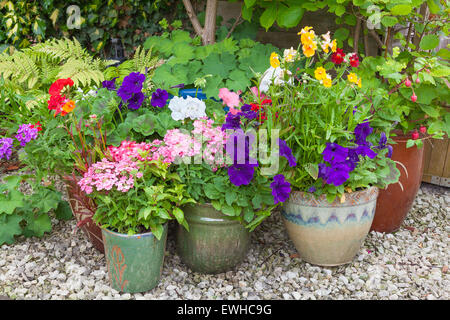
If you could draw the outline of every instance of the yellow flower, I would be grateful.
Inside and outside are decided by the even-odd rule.
[[[322,34],[323,41],[321,46],[324,52],[327,53],[328,53],[330,47],[331,49],[332,45],[330,37],[330,32],[329,30],[326,34]]]
[[[348,81],[349,81],[353,83],[357,84],[358,80],[358,78],[356,74],[355,73],[351,73],[348,75],[348,79],[347,77]]]
[[[297,51],[291,47],[290,49],[285,49],[284,52],[284,60],[287,62],[293,62],[295,59],[297,55]]]
[[[361,88],[362,87],[361,78],[359,78],[357,82],[358,87]]]
[[[301,35],[301,42],[303,46],[311,45],[313,43],[315,38],[315,34],[311,27],[306,27],[304,28],[297,34]]]
[[[315,78],[318,80],[324,80],[326,77],[327,76],[326,71],[323,67],[319,67],[314,71],[315,75]]]
[[[326,74],[325,78],[323,80],[323,85],[328,88],[331,87],[332,83],[331,77],[327,74]]]
[[[270,57],[270,65],[274,68],[276,68],[280,66],[280,62],[278,56],[279,55],[274,52],[273,51]]]
[[[336,39],[334,39],[331,44],[332,44],[331,47],[332,52],[335,53],[337,49],[337,44]]]
[[[317,44],[314,42],[312,42],[312,43],[308,45],[304,45],[302,46],[302,50],[304,54],[306,57],[310,57],[314,56],[315,52],[315,51],[317,48]]]

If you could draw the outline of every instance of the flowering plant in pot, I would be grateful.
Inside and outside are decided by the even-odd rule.
[[[254,230],[262,221],[270,215],[272,210],[286,200],[289,196],[290,186],[282,174],[266,172],[256,157],[258,149],[255,128],[258,121],[258,112],[252,111],[250,105],[241,103],[239,99],[228,99],[230,91],[220,90],[223,101],[230,109],[224,124],[220,125],[209,119],[200,119],[193,122],[191,131],[186,131],[184,139],[191,142],[182,145],[193,145],[192,153],[179,158],[180,163],[176,168],[191,195],[197,203],[186,208],[186,218],[189,222],[190,228],[189,233],[179,227],[177,238],[177,248],[182,259],[192,270],[208,273],[217,273],[229,270],[245,258],[250,240],[250,231]],[[295,160],[290,151],[282,155],[288,157],[294,167]]]
[[[398,230],[412,206],[421,184],[425,160],[424,143],[433,148],[433,139],[447,138],[450,133],[449,90],[450,70],[448,62],[449,50],[441,45],[442,37],[449,34],[444,22],[449,19],[447,5],[429,1],[422,4],[419,10],[413,10],[395,16],[397,23],[388,28],[386,44],[380,56],[365,58],[360,67],[361,75],[367,78],[363,89],[369,96],[373,96],[372,103],[373,120],[372,125],[377,128],[393,128],[393,159],[401,163],[398,167],[402,173],[398,184],[389,186],[386,190],[381,190],[372,229],[381,232],[392,232]],[[433,162],[430,167],[436,166]]]
[[[286,50],[283,59],[276,54],[271,56],[272,76],[269,87],[259,86],[272,100],[264,108],[266,118],[263,127],[280,129],[280,135],[291,149],[299,164],[285,175],[294,189],[283,208],[283,217],[289,234],[302,258],[311,263],[322,265],[338,265],[351,261],[368,232],[374,215],[378,188],[397,182],[399,173],[390,157],[392,149],[387,145],[389,133],[375,131],[371,126],[371,103],[361,91],[362,79],[358,74],[359,58],[356,53],[345,54],[330,37],[329,33],[319,36],[308,26],[299,31],[301,42],[297,50]]]
[[[185,187],[176,173],[170,172],[170,164],[162,155],[158,149],[159,142],[145,143],[138,143],[131,141],[123,141],[119,147],[110,147],[108,155],[101,160],[91,165],[78,183],[81,189],[95,202],[96,210],[93,220],[102,227],[102,232],[110,279],[112,287],[119,291],[128,292],[141,292],[149,290],[157,285],[161,275],[169,220],[175,219],[186,228],[188,227],[181,208],[186,204],[194,201],[187,193]]]

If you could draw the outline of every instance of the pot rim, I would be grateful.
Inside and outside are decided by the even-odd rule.
[[[291,202],[299,205],[311,207],[321,207],[325,208],[328,207],[330,208],[355,206],[358,205],[362,205],[371,202],[376,201],[379,193],[379,188],[375,186],[371,186],[361,190],[350,193],[344,193],[345,197],[345,200],[342,204],[337,197],[331,204],[327,199],[325,194],[323,194],[318,198],[311,193],[300,191],[292,191],[289,198],[288,198],[287,202]]]
[[[103,231],[105,232],[113,235],[118,237],[127,238],[139,238],[137,239],[148,237],[155,237],[153,233],[150,231],[151,232],[137,234],[131,235],[116,232],[103,227],[101,227],[102,233]],[[167,222],[162,225],[164,229],[165,228],[168,226],[168,222]]]

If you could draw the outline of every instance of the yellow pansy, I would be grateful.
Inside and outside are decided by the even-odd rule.
[[[325,78],[323,80],[323,85],[328,88],[331,87],[332,83],[331,77],[330,76],[326,74]]]
[[[325,79],[327,74],[326,75],[326,71],[323,67],[320,67],[316,68],[314,72],[315,76],[315,77],[317,80],[321,80]]]
[[[312,27],[304,27],[298,34],[302,36],[300,37],[302,45],[306,46],[307,45],[312,45],[310,44],[316,41],[314,41],[315,37],[315,34],[313,30],[312,29],[311,31]]]
[[[361,79],[360,77],[357,81],[357,84],[360,89],[362,86]]]
[[[276,68],[280,66],[280,62],[278,56],[279,55],[274,52],[273,51],[270,57],[270,65],[274,68]]]
[[[352,82],[353,83],[357,84],[358,80],[358,78],[356,74],[354,73],[349,73],[348,78],[347,76],[348,81]]]

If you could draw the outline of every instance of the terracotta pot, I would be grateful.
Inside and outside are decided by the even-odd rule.
[[[289,237],[293,242],[301,258],[308,263],[323,266],[335,266],[350,263],[358,252],[368,233],[374,216],[378,190],[375,186],[370,188],[351,193],[346,193],[344,203],[337,199],[332,203],[328,202],[325,195],[316,198],[311,194],[298,191],[292,192],[289,198],[283,206],[282,212],[283,218]]]
[[[250,241],[250,232],[238,221],[228,219],[222,212],[218,211],[210,204],[198,204],[185,207],[184,214],[189,226],[189,232],[179,224],[177,234],[177,251],[183,262],[193,271],[202,273],[215,274],[228,271],[232,269],[244,260],[249,249]]]
[[[65,179],[63,180],[66,184],[66,187],[69,199],[69,203],[73,214],[78,223],[79,222],[87,218],[87,223],[80,227],[80,228],[90,241],[96,249],[103,253],[105,252],[104,247],[101,228],[91,219],[92,213],[85,205],[85,203],[90,203],[94,207],[92,200],[85,196],[79,187],[77,183],[71,180],[69,181]],[[76,195],[84,201],[81,201],[73,196]]]
[[[398,143],[392,145],[393,149],[392,159],[401,163],[405,166],[407,173],[401,165],[396,164],[401,173],[399,180],[404,189],[397,183],[389,185],[385,190],[381,189],[377,202],[376,211],[371,230],[389,233],[398,230],[403,222],[412,205],[420,187],[423,173],[424,151],[423,147],[419,149],[415,146],[406,149],[406,142],[411,136],[397,133],[393,140]]]

